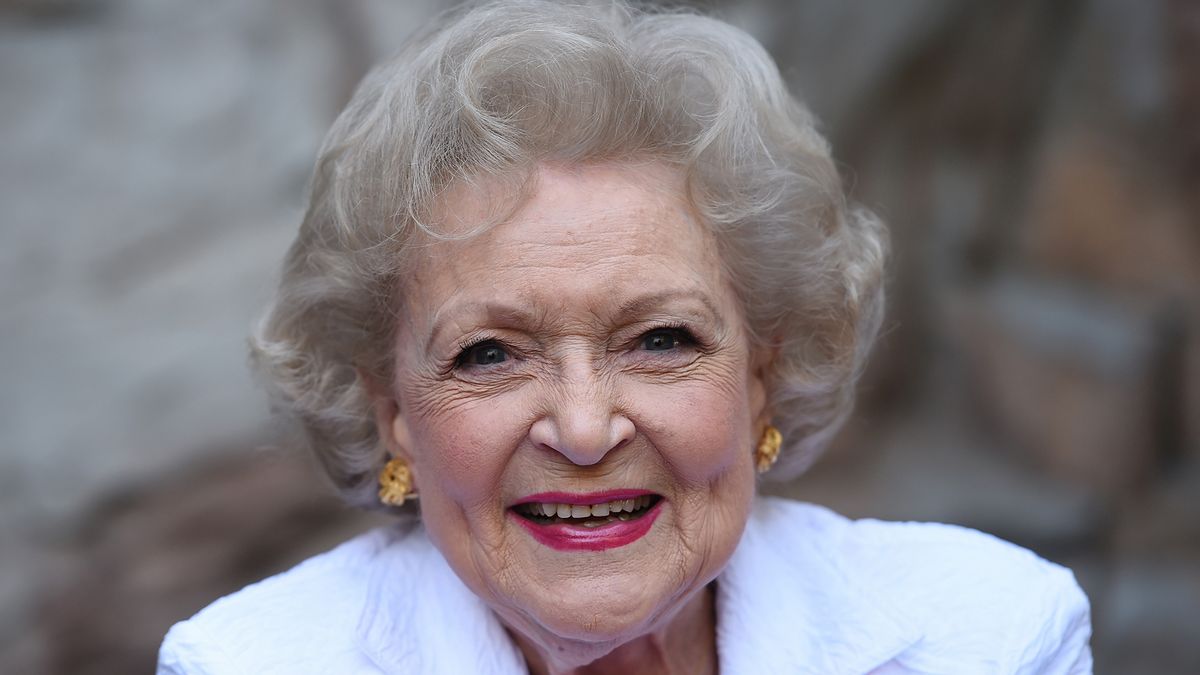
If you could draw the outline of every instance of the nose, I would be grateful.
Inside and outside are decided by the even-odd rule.
[[[621,411],[611,388],[589,373],[573,378],[567,382],[566,392],[555,386],[545,415],[533,423],[529,432],[530,438],[536,445],[556,451],[578,466],[597,464],[609,453],[633,439],[635,432],[634,423]]]

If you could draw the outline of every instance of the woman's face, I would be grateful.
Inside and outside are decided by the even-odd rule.
[[[682,196],[682,179],[666,166],[542,167],[534,194],[512,218],[483,234],[458,242],[427,241],[417,269],[404,288],[392,394],[377,401],[377,417],[391,449],[412,464],[424,522],[431,538],[461,579],[523,637],[551,650],[568,644],[615,645],[660,628],[722,569],[739,541],[755,489],[751,450],[765,420],[762,362],[752,354],[737,299],[725,279],[712,236],[695,221]],[[462,189],[444,199],[439,219],[452,226],[472,226],[486,209],[482,193]]]

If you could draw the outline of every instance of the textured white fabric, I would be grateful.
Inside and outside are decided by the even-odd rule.
[[[1071,572],[1020,548],[978,532],[948,525],[848,520],[821,507],[786,500],[759,498],[738,549],[717,582],[717,641],[721,675],[796,673],[827,675],[1010,674],[1074,674],[1091,672],[1089,607]],[[460,582],[415,521],[365,534],[292,569],[222,599],[170,630],[160,650],[158,674],[368,673],[527,673],[522,657],[490,610]]]

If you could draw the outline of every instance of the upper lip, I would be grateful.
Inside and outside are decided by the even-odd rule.
[[[584,493],[552,492],[543,492],[529,495],[521,498],[514,502],[511,506],[517,506],[528,503],[554,503],[589,506],[624,499],[630,499],[647,495],[657,495],[654,491],[639,489],[616,489]]]

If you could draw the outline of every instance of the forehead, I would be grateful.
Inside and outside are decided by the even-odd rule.
[[[411,320],[440,311],[449,304],[489,301],[498,297],[536,307],[618,304],[629,294],[661,286],[663,290],[696,290],[720,294],[719,267],[714,237],[694,216],[685,198],[683,179],[677,171],[662,164],[540,167],[527,199],[503,222],[463,240],[424,241],[404,293]],[[451,232],[469,230],[492,217],[495,206],[486,187],[454,189],[442,199],[437,215],[439,224]]]

